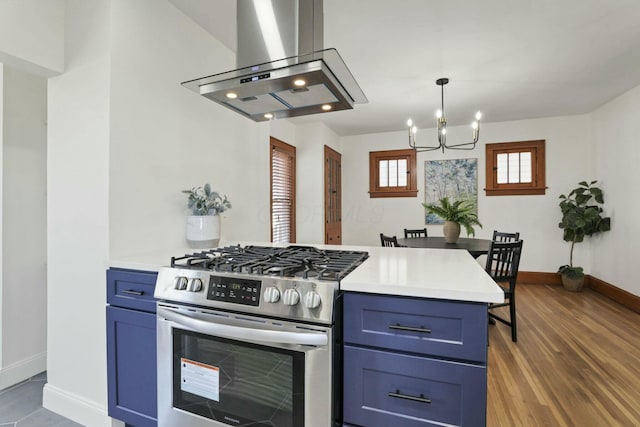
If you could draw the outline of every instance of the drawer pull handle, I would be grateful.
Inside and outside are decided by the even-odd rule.
[[[421,392],[420,396],[414,396],[400,393],[400,392],[401,391],[397,390],[394,392],[389,392],[387,396],[397,398],[408,400],[415,401],[427,404],[431,404],[431,399],[430,399],[426,397]]]
[[[121,292],[124,294],[134,295],[136,296],[140,296],[144,295],[144,291],[130,290],[122,290]]]
[[[389,329],[417,332],[426,333],[432,333],[431,329],[423,327],[417,327],[403,326],[399,324],[394,324],[396,325],[389,325]]]

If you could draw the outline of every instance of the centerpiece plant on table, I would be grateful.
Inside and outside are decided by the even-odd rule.
[[[478,219],[473,203],[467,200],[458,200],[451,202],[447,197],[440,199],[438,204],[428,204],[422,203],[425,209],[430,213],[436,214],[445,221],[443,228],[444,239],[448,243],[456,243],[459,237],[461,229],[461,224],[465,228],[467,235],[475,236],[475,230],[473,226],[476,225],[482,228],[482,226]]]

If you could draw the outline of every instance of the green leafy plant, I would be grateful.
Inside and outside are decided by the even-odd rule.
[[[471,202],[464,200],[458,200],[451,203],[447,197],[445,197],[439,200],[439,204],[433,204],[429,205],[422,203],[425,209],[430,213],[436,214],[444,220],[456,222],[465,228],[467,235],[475,236],[475,231],[473,226],[477,225],[482,228],[482,226],[478,219],[474,206]]]
[[[562,219],[559,224],[559,228],[563,229],[563,239],[571,243],[569,264],[560,267],[558,272],[572,279],[578,279],[584,276],[583,267],[573,267],[573,252],[575,244],[583,241],[586,236],[591,236],[600,232],[609,231],[611,224],[610,217],[603,217],[603,209],[601,206],[604,202],[603,193],[601,189],[595,185],[598,181],[592,181],[589,183],[583,181],[578,183],[578,187],[574,189],[567,195],[561,195],[559,204],[562,214]]]
[[[183,190],[182,193],[188,194],[188,207],[191,211],[193,215],[199,216],[212,215],[217,215],[232,207],[231,203],[228,199],[226,195],[220,196],[218,192],[212,191],[210,186],[207,182],[203,187],[194,187],[190,190]]]

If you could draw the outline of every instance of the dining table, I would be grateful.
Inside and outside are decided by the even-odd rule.
[[[397,240],[400,245],[413,248],[453,249],[462,249],[466,250],[475,258],[488,253],[491,244],[491,240],[474,238],[459,238],[456,243],[449,243],[444,240],[444,237],[434,236],[427,236],[429,237],[406,238],[398,238]]]

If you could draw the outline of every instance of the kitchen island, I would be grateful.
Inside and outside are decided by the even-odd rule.
[[[502,302],[502,291],[466,251],[398,248],[361,247],[312,245],[320,249],[336,249],[368,252],[370,257],[339,282],[344,295],[339,304],[344,321],[335,321],[343,326],[344,342],[344,426],[367,426],[485,425],[486,400],[487,302]],[[146,272],[153,275],[161,266],[168,264],[171,256],[149,255],[116,260],[109,262],[110,272]],[[173,252],[173,256],[194,252],[186,249]]]
[[[466,250],[447,250],[370,247],[370,258],[341,281],[341,290],[345,291],[344,302],[344,425],[375,427],[382,426],[412,427],[434,425],[483,426],[486,420],[487,336],[487,303],[503,301],[503,292]]]
[[[313,246],[319,249],[336,249],[368,252],[369,258],[340,282],[340,290],[367,293],[488,303],[504,302],[503,292],[485,272],[481,265],[464,250],[449,250],[406,248],[391,248],[360,246],[348,246],[320,245],[300,245]],[[197,249],[182,247],[171,251],[131,255],[112,259],[107,263],[107,267],[142,271],[157,272],[160,267],[168,265],[172,256],[196,252]],[[258,242],[241,242],[241,246],[248,245],[276,246],[285,247],[289,245]],[[228,241],[220,244],[230,244]]]

